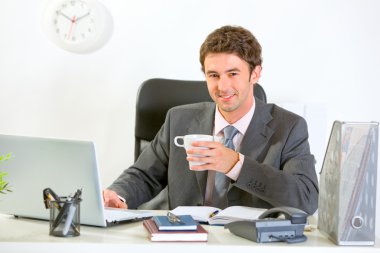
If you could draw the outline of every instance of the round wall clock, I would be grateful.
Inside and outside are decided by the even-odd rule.
[[[100,48],[108,41],[112,34],[113,26],[112,17],[106,8],[99,2],[95,0],[53,0],[45,11],[43,21],[44,29],[51,40],[58,46],[66,50],[77,53],[90,53]]]

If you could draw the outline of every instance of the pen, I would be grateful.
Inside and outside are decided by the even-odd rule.
[[[71,199],[71,202],[69,206],[69,210],[67,211],[67,215],[66,219],[65,224],[62,231],[63,235],[67,235],[68,231],[69,231],[70,225],[74,228],[75,232],[79,233],[73,222],[74,214],[75,216],[76,206],[80,200],[81,192],[82,194],[82,189],[78,189],[74,195]]]
[[[67,234],[69,230],[71,224],[74,229],[76,229],[76,228],[73,223],[73,219],[76,209],[76,205],[75,207],[74,203],[70,203],[69,209],[68,212],[65,223],[64,227],[62,231],[63,235],[67,235]]]
[[[210,218],[211,218],[218,214],[219,212],[219,210],[216,210],[210,214],[209,217]]]
[[[82,193],[82,189],[78,189],[74,195],[73,198],[75,201],[78,201]]]
[[[54,219],[53,229],[57,228],[59,225],[63,220],[66,215],[67,214],[70,207],[71,203],[67,202],[65,202],[62,208],[59,209],[59,212],[55,220]],[[72,225],[73,229],[75,227],[73,223]]]

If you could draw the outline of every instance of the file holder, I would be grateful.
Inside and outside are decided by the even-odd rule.
[[[80,234],[80,203],[81,199],[77,198],[68,198],[62,197],[58,200],[49,201],[50,205],[50,235],[62,237],[79,236]]]
[[[318,229],[325,234],[334,242],[339,245],[375,245],[375,237],[376,203],[378,144],[378,122],[345,122],[335,121],[331,133],[322,168],[320,180],[319,205],[318,216]]]

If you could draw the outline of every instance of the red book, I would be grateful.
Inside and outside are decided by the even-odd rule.
[[[173,242],[174,241],[183,241],[200,242],[204,242],[208,240],[208,233],[202,226],[198,224],[197,226],[197,230],[186,230],[166,231],[158,230],[158,229],[153,219],[143,220],[143,224],[149,233],[150,239],[152,241],[169,241]]]

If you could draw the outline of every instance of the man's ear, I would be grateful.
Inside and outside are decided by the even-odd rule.
[[[252,70],[250,79],[250,83],[254,84],[257,83],[261,76],[261,72],[262,68],[260,65],[258,65]]]

